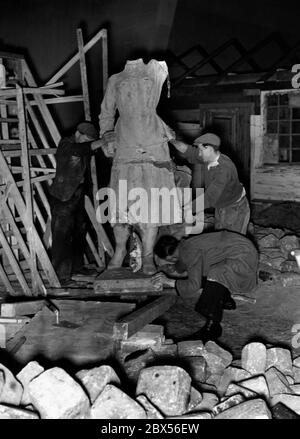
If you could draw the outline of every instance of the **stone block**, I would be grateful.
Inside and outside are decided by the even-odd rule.
[[[183,414],[187,410],[191,386],[191,379],[188,373],[180,367],[174,366],[153,366],[142,370],[139,377],[136,390],[136,395],[144,394],[163,414],[165,416],[174,416]]]
[[[192,386],[191,387],[190,396],[187,409],[187,413],[188,413],[194,410],[197,405],[201,403],[202,399],[202,394],[196,389]]]
[[[245,397],[241,394],[237,394],[227,398],[220,403],[215,406],[212,411],[214,416],[218,415],[220,413],[245,401]]]
[[[91,408],[90,415],[92,419],[146,419],[146,413],[143,407],[138,403],[121,390],[113,385],[108,384],[102,392],[98,397],[94,403]]]
[[[89,397],[92,404],[104,389],[107,384],[111,383],[116,385],[120,385],[120,380],[112,367],[108,365],[103,365],[101,366],[86,370],[84,369],[76,373],[76,377],[80,383],[86,391]]]
[[[7,404],[15,406],[19,405],[21,401],[23,393],[23,387],[21,383],[16,379],[9,369],[2,364],[0,364],[0,404]]]
[[[248,344],[243,347],[241,356],[242,364],[242,368],[247,371],[252,375],[259,375],[265,372],[267,356],[267,351],[265,345],[257,342],[253,342]]]
[[[294,385],[290,385],[291,394],[292,393],[299,395],[300,395],[300,384],[292,384]]]
[[[212,411],[215,406],[219,403],[219,399],[216,393],[203,392],[202,395],[202,399],[200,403],[195,407],[194,406],[193,412],[198,412],[202,411],[207,412]]]
[[[257,240],[257,244],[259,248],[259,249],[272,247],[273,248],[279,247],[279,240],[277,236],[272,233],[271,233],[264,236]]]
[[[274,367],[271,367],[266,371],[265,376],[268,386],[270,394],[271,397],[277,394],[284,393],[289,393],[290,391],[290,385],[284,374]]]
[[[275,347],[267,349],[267,355],[266,370],[267,370],[272,367],[274,367],[282,372],[283,374],[292,376],[293,378],[293,365],[292,361],[291,352],[287,349]]]
[[[28,391],[31,402],[43,419],[69,419],[84,418],[88,416],[90,405],[89,399],[80,385],[61,368],[56,367],[47,370],[31,381],[28,386]]]
[[[300,269],[296,261],[285,260],[281,265],[280,268],[282,272],[292,272],[300,274]]]
[[[0,404],[0,419],[39,419],[39,417],[38,413],[37,413],[27,410],[20,408],[9,406],[4,405]]]
[[[293,361],[293,366],[300,368],[300,356],[296,357]]]
[[[210,419],[212,418],[212,414],[208,412],[196,412],[192,413],[189,413],[179,416],[166,417],[166,419],[170,419],[177,420],[184,419],[191,420],[196,419],[194,420],[201,419]],[[189,430],[186,431],[189,432]]]
[[[221,347],[216,343],[213,341],[208,341],[205,345],[205,349],[207,352],[215,355],[222,359],[225,368],[230,365],[233,359],[233,357],[231,353]]]
[[[300,415],[300,395],[284,394],[279,394],[270,398],[270,404],[272,407],[279,403],[282,403],[297,414]]]
[[[154,407],[152,403],[149,401],[147,397],[143,395],[139,395],[136,399],[137,401],[144,409],[145,410],[147,419],[163,419],[164,417],[159,411],[156,407]]]
[[[269,391],[268,386],[266,380],[264,376],[254,376],[256,377],[249,378],[245,380],[239,382],[238,385],[249,390],[254,392],[259,395],[265,397],[267,400],[269,397]]]
[[[31,381],[42,373],[45,369],[36,361],[31,361],[15,376],[22,385],[24,389],[24,390],[20,404],[24,406],[26,406],[30,404],[30,397],[28,393],[28,386]]]
[[[283,404],[282,403],[278,403],[271,409],[272,415],[272,417],[275,419],[300,419],[300,416],[298,415],[292,410]]]
[[[256,398],[258,399],[254,399],[247,401],[243,402],[228,409],[224,411],[217,415],[214,419],[271,419],[271,413],[268,407],[263,399]]]
[[[203,344],[201,340],[189,341],[182,341],[177,343],[178,355],[180,357],[201,356],[202,356],[203,353],[205,349]]]
[[[194,356],[192,357],[188,357],[184,358],[184,368],[190,376],[191,377],[193,382],[202,382],[206,381],[207,375],[207,364],[203,356],[196,357]]]
[[[251,377],[251,373],[243,369],[242,368],[229,366],[225,370],[221,378],[219,383],[218,390],[220,394],[225,394],[226,390],[230,383],[235,383]]]
[[[213,374],[214,375],[221,375],[223,374],[226,367],[223,358],[222,358],[215,354],[210,352],[207,352],[206,349],[203,353],[203,357],[205,358],[207,365],[207,370],[209,375]]]
[[[286,235],[281,238],[279,242],[281,252],[287,259],[290,255],[290,253],[291,251],[299,248],[299,240],[297,236],[293,235]]]
[[[294,383],[296,384],[300,383],[300,367],[297,367],[293,366],[293,371]]]
[[[257,393],[244,387],[233,383],[229,385],[225,393],[225,397],[227,397],[239,394],[243,395],[246,399],[252,398],[256,398],[257,397]]]

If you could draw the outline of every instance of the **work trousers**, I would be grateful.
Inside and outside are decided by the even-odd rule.
[[[55,270],[60,281],[70,280],[72,274],[80,270],[84,265],[84,254],[86,243],[87,223],[87,219],[84,206],[84,195],[83,193],[78,196],[78,191],[69,201],[62,201],[52,197],[50,201],[52,218],[51,222],[52,240],[52,263]]]
[[[215,230],[227,230],[237,232],[241,234],[246,234],[249,222],[250,216],[250,209],[248,201],[245,195],[238,201],[228,206],[221,208],[215,208]]]
[[[195,308],[197,312],[198,312],[208,319],[210,319],[216,322],[221,322],[223,315],[223,307],[225,298],[229,295],[230,297],[230,292],[226,287],[219,283],[214,281],[206,280],[203,290]]]

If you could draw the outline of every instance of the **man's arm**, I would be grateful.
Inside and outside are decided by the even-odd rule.
[[[169,141],[182,155],[190,164],[194,164],[201,163],[201,160],[200,160],[198,148],[197,148],[185,143],[180,140],[174,139],[169,140]]]

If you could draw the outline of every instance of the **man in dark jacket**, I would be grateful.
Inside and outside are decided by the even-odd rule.
[[[52,238],[52,263],[59,279],[64,284],[71,280],[71,274],[80,272],[83,268],[84,264],[84,253],[87,229],[86,216],[84,204],[84,195],[92,195],[92,184],[90,172],[90,160],[91,156],[98,148],[107,146],[105,140],[99,139],[97,131],[93,124],[89,122],[82,122],[77,127],[75,134],[72,136],[61,140],[58,146],[56,157],[57,164],[55,177],[52,185],[49,190],[51,197],[50,201],[52,218],[51,222]]]
[[[242,234],[246,234],[250,215],[250,210],[244,187],[239,180],[237,170],[234,164],[229,157],[220,152],[221,139],[213,133],[206,133],[194,140],[194,147],[179,140],[169,140],[187,161],[192,164],[198,164],[203,163],[204,197],[204,209],[215,207],[215,229],[220,230],[224,229],[237,232]]]
[[[250,296],[255,292],[257,277],[258,253],[252,242],[242,234],[226,231],[206,233],[180,241],[169,235],[162,236],[157,242],[154,249],[155,254],[160,258],[165,260],[171,264],[175,264],[176,274],[186,271],[186,279],[171,279],[163,273],[159,273],[153,276],[153,284],[157,283],[170,288],[176,288],[178,294],[184,298],[197,298],[196,310],[208,319],[206,324],[193,338],[199,338],[204,341],[216,339],[221,336],[222,332],[221,324],[223,309],[235,309],[235,303],[230,294]],[[203,285],[203,278],[207,280]],[[203,286],[202,294],[200,290]]]

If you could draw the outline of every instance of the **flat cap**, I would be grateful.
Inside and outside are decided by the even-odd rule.
[[[98,133],[94,125],[90,122],[82,122],[78,124],[77,129],[81,134],[85,134],[89,136],[89,137],[93,139],[97,139],[99,137],[98,134]]]
[[[195,139],[193,143],[196,145],[199,144],[208,144],[213,146],[217,148],[219,148],[221,141],[220,137],[212,133],[206,133]]]

